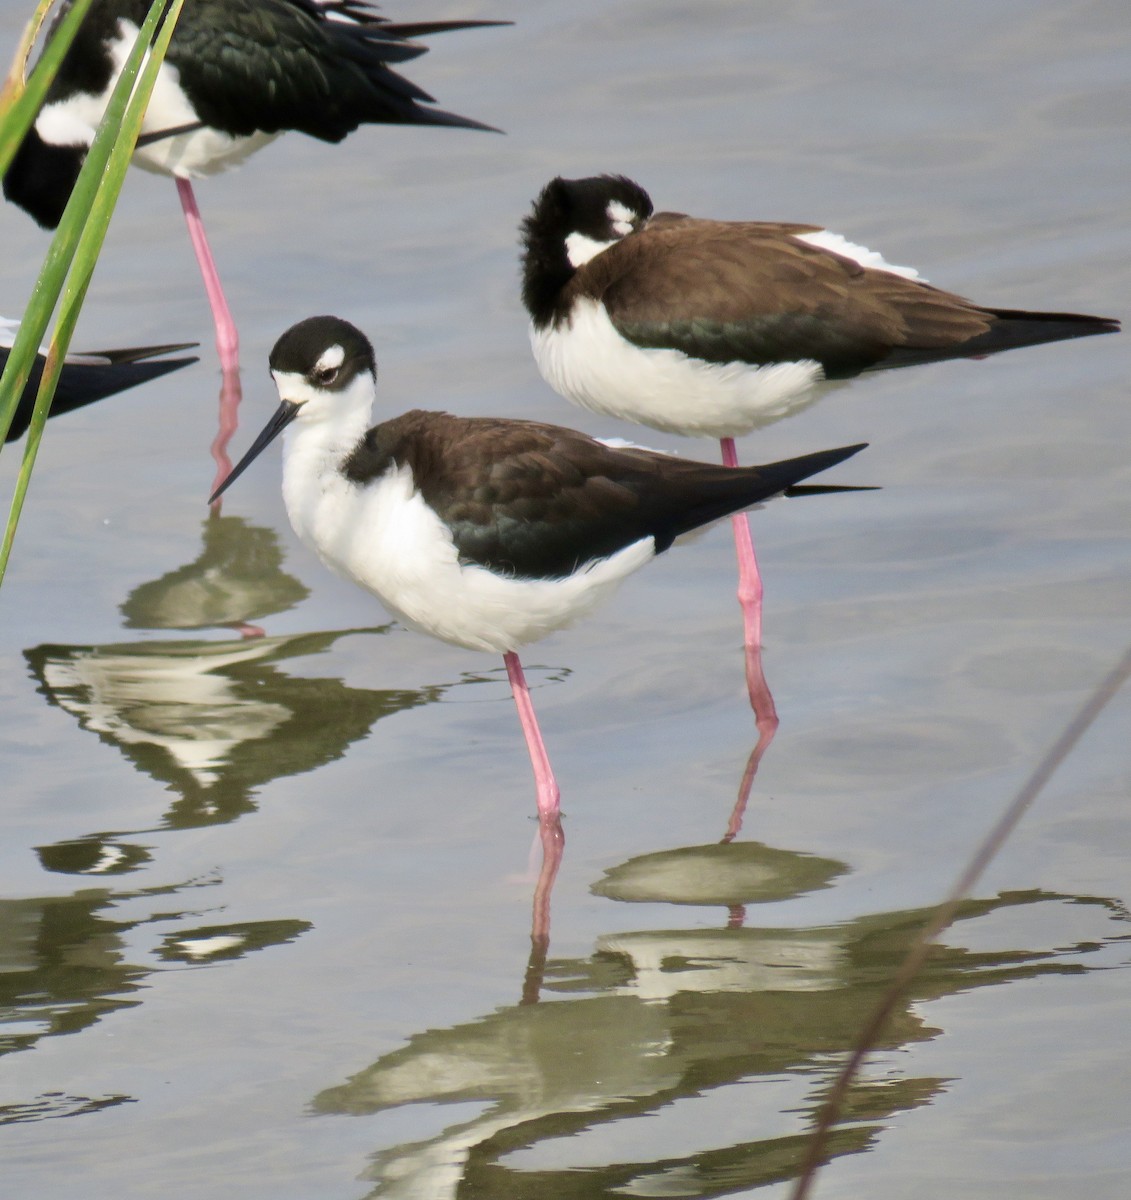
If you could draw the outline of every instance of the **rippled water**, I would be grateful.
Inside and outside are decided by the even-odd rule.
[[[865,439],[873,446],[838,474],[884,491],[776,505],[754,518],[767,589],[766,668],[783,724],[760,767],[739,839],[720,845],[755,736],[744,690],[729,530],[715,530],[636,576],[598,616],[528,653],[542,723],[564,792],[567,838],[547,956],[529,954],[533,789],[500,663],[407,633],[296,545],[281,506],[277,458],[266,454],[210,520],[205,507],[219,383],[205,303],[169,181],[131,174],[75,343],[92,346],[199,338],[202,364],[50,425],[0,608],[4,800],[0,824],[0,1138],[5,1196],[55,1198],[713,1196],[785,1191],[822,1090],[919,925],[1006,801],[1131,641],[1131,412],[1125,335],[865,379],[742,444],[748,462]],[[409,72],[450,107],[504,127],[507,137],[376,128],[334,149],[295,135],[198,191],[244,341],[241,449],[275,404],[264,356],[281,329],[314,311],[339,312],[374,335],[388,413],[414,405],[560,421],[616,437],[633,430],[568,408],[536,377],[516,290],[516,223],[549,176],[615,170],[640,179],[660,205],[706,215],[816,220],[921,270],[934,282],[994,304],[1128,315],[1131,29],[1121,0],[600,3],[432,3],[412,13],[515,18],[514,29],[448,35]],[[820,1196],[1124,1197],[1131,1168],[1128,1071],[1131,698],[1120,693],[1053,779],[900,1007],[835,1136]],[[47,241],[20,212],[2,208],[5,314],[20,312]],[[648,434],[648,443],[713,458],[717,447]],[[21,19],[8,5],[0,29],[10,46]]]

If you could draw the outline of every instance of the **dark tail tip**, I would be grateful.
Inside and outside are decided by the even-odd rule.
[[[787,497],[809,496],[851,492],[882,490],[879,486],[871,485],[813,485],[799,484],[787,487],[783,494]]]
[[[866,447],[868,443],[861,443],[813,453],[752,468],[756,474],[763,497],[786,493],[807,478],[830,468],[857,454]]]

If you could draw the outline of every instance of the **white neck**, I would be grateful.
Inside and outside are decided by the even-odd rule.
[[[366,372],[360,375],[342,392],[330,392],[314,389],[300,376],[279,372],[274,374],[281,399],[302,405],[296,417],[284,432],[283,488],[288,510],[292,510],[292,500],[303,495],[307,506],[314,495],[333,488],[350,486],[339,471],[342,463],[370,427],[374,388],[374,378]]]

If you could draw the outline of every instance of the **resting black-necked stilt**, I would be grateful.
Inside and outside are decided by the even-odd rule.
[[[154,91],[133,161],[139,166],[174,177],[214,317],[221,364],[228,371],[238,364],[238,336],[207,241],[190,180],[231,167],[285,131],[295,130],[336,143],[363,124],[405,124],[490,129],[481,123],[434,107],[432,97],[390,68],[425,53],[426,48],[412,40],[420,36],[506,22],[456,21],[394,23],[379,15],[366,0],[186,0]],[[57,226],[124,59],[150,6],[150,0],[96,0],[49,92],[44,106],[4,179],[4,193],[46,227]]]
[[[721,438],[724,463],[737,465],[734,438],[791,413],[808,401],[817,381],[846,379],[863,372],[989,354],[1013,348],[1119,330],[1116,319],[985,307],[928,285],[910,268],[891,266],[878,255],[814,224],[712,221],[674,213],[656,213],[645,189],[623,176],[605,175],[575,180],[555,178],[543,189],[523,223],[523,298],[531,319],[531,342],[541,374],[560,394],[593,411],[677,433]],[[747,645],[760,643],[760,584],[746,518],[734,517]]]
[[[282,491],[292,526],[329,566],[377,595],[389,610],[412,627],[459,646],[502,653],[533,765],[540,816],[556,818],[558,793],[516,651],[588,613],[626,578],[687,532],[773,496],[850,489],[797,486],[799,482],[857,453],[862,444],[834,449],[764,466],[732,469],[635,449],[614,449],[569,428],[520,420],[469,418],[416,410],[369,428],[377,371],[372,345],[356,327],[334,316],[303,320],[283,334],[270,353],[270,367],[281,398],[277,411],[219,490],[223,491],[278,434],[286,429]]]
[[[104,350],[69,353],[64,360],[49,416],[56,416],[79,408],[198,361],[197,357],[164,358],[160,357],[195,348],[196,342],[115,350]],[[37,391],[45,362],[45,354],[40,352],[16,410],[5,440],[12,441],[23,435],[31,420]],[[5,368],[19,326],[18,322],[0,318],[0,373]]]

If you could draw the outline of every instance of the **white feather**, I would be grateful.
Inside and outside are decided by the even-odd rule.
[[[408,468],[391,466],[380,478],[360,485],[347,479],[338,468],[368,424],[373,378],[364,374],[342,393],[321,393],[296,376],[276,373],[281,397],[304,405],[285,434],[283,493],[288,515],[298,536],[332,569],[374,593],[391,612],[407,624],[447,642],[473,649],[506,652],[537,640],[583,616],[605,599],[624,579],[655,556],[654,539],[645,537],[606,559],[595,560],[565,579],[531,580],[506,577],[479,566],[461,564],[450,531],[422,497]]]
[[[677,350],[639,348],[620,336],[598,301],[582,300],[577,303],[568,322],[540,330],[531,325],[530,337],[535,358],[542,375],[553,388],[568,399],[592,411],[679,434],[718,437],[737,437],[800,410],[815,399],[814,386],[823,376],[819,363],[807,360],[758,367],[742,363],[715,364],[699,361]]]
[[[205,128],[139,146],[132,159],[135,165],[154,172],[192,178],[216,173],[241,162],[252,153],[275,139],[279,134],[257,133],[247,137],[233,137],[215,130]],[[44,106],[36,120],[36,130],[47,144],[63,146],[89,145],[138,33],[138,27],[124,19],[119,22],[119,37],[108,45],[113,65],[111,78],[104,92],[96,97],[78,92],[65,100]],[[152,134],[194,123],[199,119],[180,86],[179,70],[167,61],[160,68],[141,129],[141,135]]]
[[[571,265],[576,269],[585,264],[619,240],[599,241],[576,231],[567,235],[565,239],[566,254]]]
[[[791,235],[797,239],[852,260],[865,267],[884,271],[907,278],[926,282],[915,268],[890,264],[879,253],[852,242],[841,235],[828,230],[820,230],[815,232]]]

